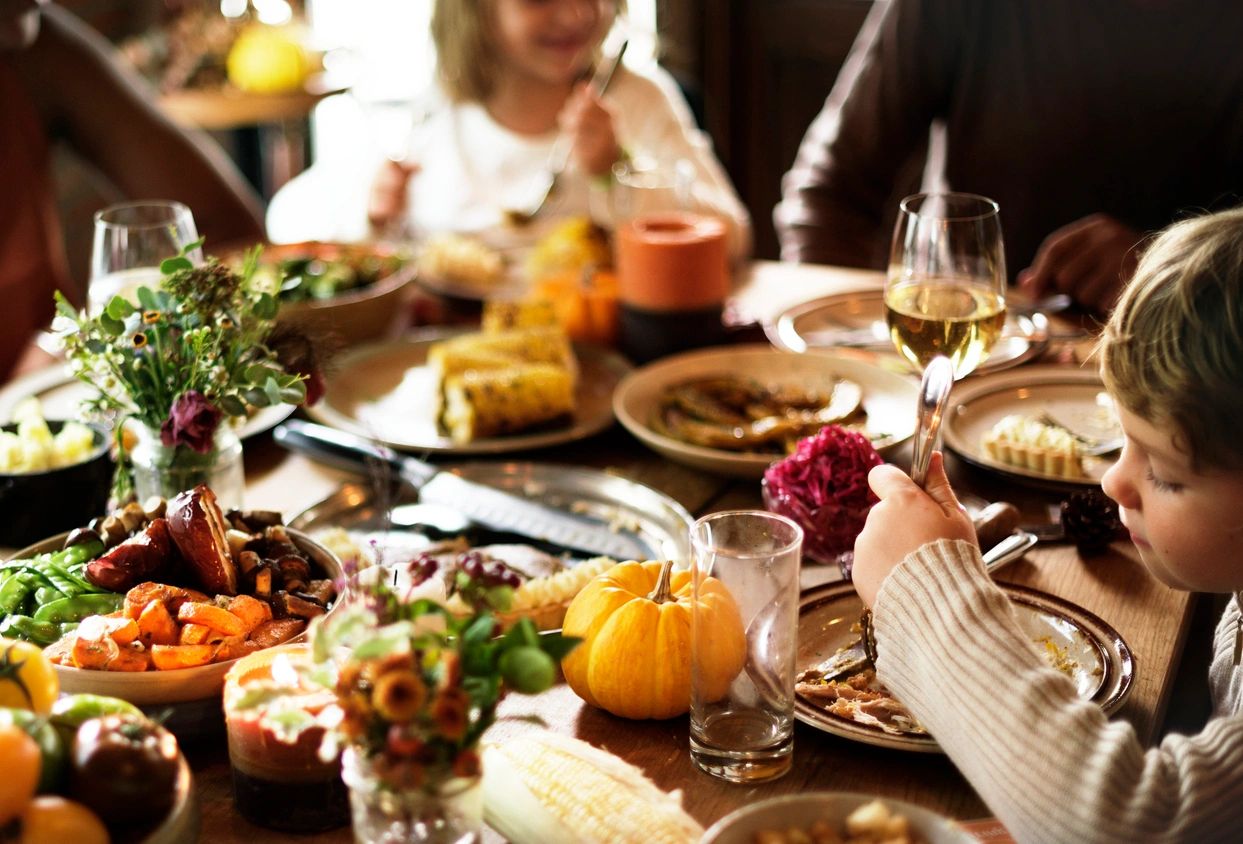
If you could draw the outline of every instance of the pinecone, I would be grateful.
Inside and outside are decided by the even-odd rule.
[[[1094,488],[1073,494],[1060,504],[1060,520],[1067,540],[1074,542],[1080,553],[1085,556],[1095,555],[1104,551],[1112,541],[1121,537],[1125,530],[1120,520],[1117,504],[1100,490]]]

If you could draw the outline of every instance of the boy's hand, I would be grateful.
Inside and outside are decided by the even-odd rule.
[[[1106,313],[1111,310],[1125,284],[1133,273],[1138,259],[1136,245],[1141,239],[1139,234],[1113,217],[1105,214],[1094,214],[1069,224],[1050,234],[1041,244],[1031,266],[1018,275],[1019,286],[1034,299],[1057,293],[1069,294],[1081,307],[1100,313]]]
[[[620,156],[621,151],[616,138],[612,111],[593,91],[587,82],[577,84],[560,115],[561,130],[569,135],[572,140],[572,155],[581,170],[592,176],[607,175]]]
[[[386,233],[400,229],[407,211],[410,179],[420,169],[417,164],[387,159],[381,166],[372,183],[367,210],[368,220],[374,232]]]
[[[926,490],[922,490],[901,470],[889,463],[874,467],[868,475],[869,485],[881,500],[869,512],[864,529],[856,540],[852,576],[856,591],[869,607],[873,604],[884,579],[906,556],[927,543],[941,538],[977,541],[971,520],[956,498],[945,473],[943,455],[937,451],[932,457],[927,477]]]

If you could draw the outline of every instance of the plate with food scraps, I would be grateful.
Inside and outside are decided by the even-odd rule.
[[[1135,662],[1129,646],[1113,628],[1092,613],[1050,594],[1015,585],[998,584],[1012,601],[1018,623],[1040,653],[1073,682],[1080,697],[1098,704],[1108,716],[1124,704],[1134,682]],[[817,729],[875,746],[926,753],[942,752],[934,738],[927,734],[891,696],[869,708],[885,720],[861,711],[854,700],[833,701],[828,693],[816,700],[806,694],[807,689],[796,693],[795,718]],[[800,596],[796,671],[801,683],[811,681],[817,667],[859,638],[857,624],[864,606],[850,582],[838,582],[806,590]],[[874,692],[874,677],[866,688]]]
[[[897,357],[885,317],[884,295],[882,290],[866,290],[828,296],[793,306],[765,325],[765,333],[776,348],[800,353],[815,349],[855,348],[883,352]],[[977,374],[995,372],[1017,366],[1033,359],[1043,352],[1049,342],[1047,317],[1013,314],[1008,315],[1002,335],[984,363],[976,370]]]
[[[545,579],[534,587],[542,594],[516,595],[515,608],[536,615],[568,603],[567,589],[584,585],[579,577],[560,573],[585,568],[604,570],[589,559],[541,541],[514,535],[502,536],[470,523],[447,508],[421,504],[407,486],[383,493],[384,485],[350,482],[297,516],[290,524],[322,543],[349,565],[351,556],[397,569],[429,553],[446,572],[463,561],[464,553],[481,550],[487,564],[498,560],[520,577],[522,589],[532,580]],[[468,463],[447,468],[461,477],[526,497],[587,519],[634,539],[646,552],[646,559],[688,560],[691,517],[681,505],[664,494],[629,479],[593,469],[528,462]],[[560,626],[560,618],[546,625],[537,617],[537,626],[547,629]]]
[[[797,354],[755,344],[692,351],[672,356],[634,371],[619,384],[612,403],[618,420],[647,446],[677,462],[724,475],[758,479],[773,461],[783,458],[799,437],[813,434],[826,424],[837,423],[863,431],[881,453],[899,446],[914,434],[918,386],[910,376],[894,372],[859,355],[819,353]]]
[[[66,372],[62,364],[56,364],[18,379],[0,389],[0,422],[11,422],[16,406],[25,399],[33,397],[39,400],[43,416],[50,420],[68,420],[80,418],[81,404],[95,395],[95,390]],[[244,419],[232,419],[239,438],[246,439],[269,430],[293,413],[295,406],[287,403],[258,409]]]
[[[582,439],[608,428],[613,422],[612,397],[615,386],[632,368],[618,353],[593,344],[573,344],[578,370],[574,394],[575,409],[569,417],[510,434],[484,437],[466,442],[455,441],[439,425],[438,375],[427,359],[434,344],[465,333],[462,329],[438,327],[420,330],[397,339],[361,346],[343,355],[327,378],[324,399],[306,411],[315,421],[377,440],[393,448],[424,453],[463,454],[494,454],[546,447]]]
[[[1035,366],[1012,372],[1004,372],[967,380],[956,384],[942,428],[945,445],[970,463],[1040,486],[1096,486],[1116,460],[1116,454],[1095,456],[1085,453],[1090,443],[1116,442],[1122,433],[1114,406],[1096,370],[1060,366]],[[996,455],[1004,454],[988,441],[1017,420],[1020,416],[1025,430],[1042,430],[1030,424],[1044,418],[1074,434],[1074,457],[1054,460],[1033,450],[1025,459],[1011,448],[1011,460],[1027,460],[1024,464],[1005,462]],[[1056,432],[1043,432],[1056,437]]]

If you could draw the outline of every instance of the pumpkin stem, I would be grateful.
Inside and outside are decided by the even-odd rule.
[[[672,560],[665,560],[662,565],[654,590],[647,597],[647,599],[659,604],[674,600],[670,585],[673,562]]]

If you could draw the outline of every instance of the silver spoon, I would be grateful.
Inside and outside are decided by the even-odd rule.
[[[949,358],[938,354],[926,365],[922,379],[919,399],[917,425],[914,440],[914,452],[910,477],[922,489],[925,485],[927,472],[931,457],[939,439],[940,427],[954,379],[953,366]]]

